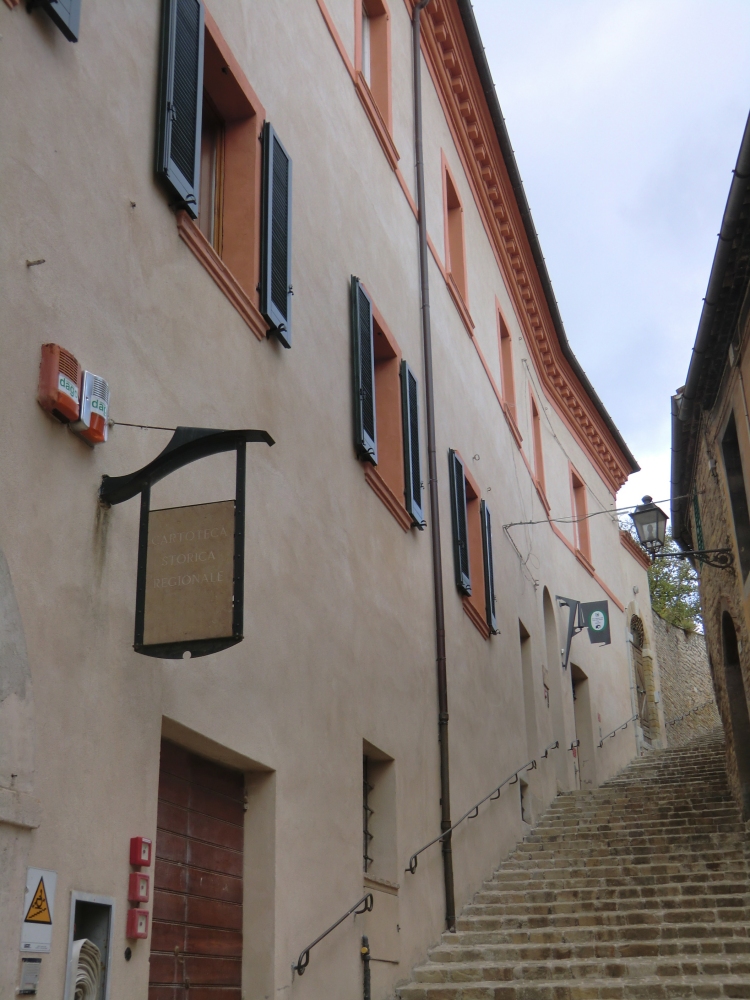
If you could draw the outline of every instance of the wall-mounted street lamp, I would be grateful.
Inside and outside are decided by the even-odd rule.
[[[731,549],[694,550],[671,552],[664,552],[666,533],[667,515],[655,504],[650,496],[643,496],[642,501],[630,515],[634,523],[640,544],[652,558],[694,558],[705,564],[718,568],[729,568],[733,562]]]

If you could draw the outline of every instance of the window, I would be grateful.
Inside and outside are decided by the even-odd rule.
[[[363,887],[365,892],[371,892],[375,900],[372,912],[363,917],[362,932],[368,936],[371,950],[381,961],[396,964],[400,961],[399,906],[398,893],[399,869],[397,847],[396,785],[395,760],[364,739],[362,743],[363,817]]]
[[[501,375],[501,385],[503,402],[510,416],[516,421],[516,406],[512,348],[512,341],[510,333],[499,309],[497,311],[499,348]]]
[[[380,124],[390,133],[392,129],[390,54],[390,16],[385,0],[358,0],[359,12],[357,36],[355,40],[355,62],[360,89],[370,112],[374,112]]]
[[[203,93],[200,180],[198,227],[220,257],[222,254],[222,246],[224,165],[224,146],[225,124],[207,93]]]
[[[395,773],[393,760],[366,741],[363,741],[363,872],[373,878],[379,878],[395,882],[398,874],[396,851],[395,808]]]
[[[468,473],[458,452],[451,450],[449,454],[452,530],[456,586],[464,599],[464,610],[485,638],[497,631],[491,515],[485,501],[481,499],[479,487]]]
[[[591,556],[587,503],[586,488],[582,478],[571,468],[571,481],[572,505],[575,522],[575,528],[576,548],[590,564]]]
[[[454,180],[445,161],[443,166],[444,186],[445,246],[446,270],[464,304],[468,304],[465,249],[463,207]]]
[[[532,394],[531,400],[532,436],[533,443],[534,473],[538,487],[542,494],[545,494],[545,481],[543,457],[541,421],[538,407]]]
[[[747,578],[750,568],[750,517],[738,438],[734,415],[732,412],[722,440],[722,451],[738,550],[743,582]]]
[[[162,42],[157,134],[156,173],[174,199],[179,233],[259,339],[270,329],[287,348],[291,343],[291,159],[270,124],[262,128],[265,111],[201,0],[163,0]]]
[[[400,349],[362,282],[354,275],[351,280],[354,439],[356,454],[365,464],[365,479],[406,531],[412,526],[423,527],[421,454],[419,444],[418,384],[413,371],[401,357]]]

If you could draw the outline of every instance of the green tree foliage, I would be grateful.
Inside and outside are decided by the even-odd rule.
[[[656,558],[648,572],[650,595],[653,610],[666,621],[675,626],[690,631],[702,631],[702,617],[697,575],[687,559]],[[664,552],[680,551],[668,532]]]

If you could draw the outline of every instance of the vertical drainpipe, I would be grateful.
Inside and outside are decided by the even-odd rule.
[[[425,401],[427,429],[431,540],[435,614],[439,741],[440,748],[441,832],[451,828],[447,690],[444,601],[439,509],[434,402],[434,389],[430,313],[422,131],[420,21],[421,12],[431,0],[419,0],[414,9],[413,24],[413,51],[415,146],[422,326],[425,378]],[[449,833],[442,842],[445,893],[446,923],[448,930],[455,931],[455,907],[451,839]]]

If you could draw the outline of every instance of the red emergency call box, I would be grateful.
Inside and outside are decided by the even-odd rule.
[[[128,902],[144,903],[149,901],[150,876],[141,872],[130,873],[129,879]]]
[[[78,421],[80,412],[80,394],[81,368],[76,358],[67,350],[54,343],[42,344],[37,400],[42,409],[61,422],[68,423]]]
[[[147,938],[149,929],[149,911],[141,909],[134,908],[129,910],[127,914],[126,931],[126,937],[131,940]]]
[[[151,863],[152,843],[151,839],[140,837],[133,837],[130,841],[130,864],[139,867],[149,867]]]

